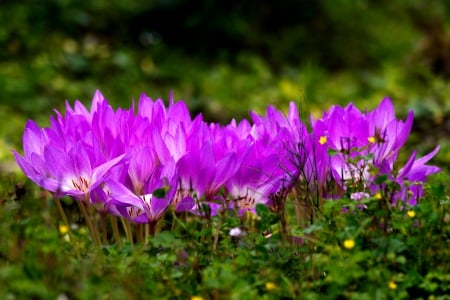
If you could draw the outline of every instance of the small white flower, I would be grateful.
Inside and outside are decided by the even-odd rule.
[[[229,234],[230,236],[235,237],[239,237],[245,234],[246,233],[242,231],[239,227],[235,227],[235,228],[230,229]]]
[[[351,199],[353,200],[357,200],[359,201],[363,199],[364,198],[369,198],[370,196],[370,195],[364,192],[355,192],[357,193],[352,193],[350,196]]]

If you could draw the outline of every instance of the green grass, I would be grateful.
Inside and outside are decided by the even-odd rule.
[[[328,201],[315,212],[314,222],[297,221],[295,206],[299,203],[295,197],[288,198],[284,209],[274,213],[263,206],[257,208],[258,217],[240,217],[231,211],[213,218],[200,218],[168,212],[158,225],[158,233],[139,243],[130,244],[123,233],[120,247],[110,235],[102,248],[95,246],[76,206],[68,198],[62,201],[73,227],[69,235],[59,226],[63,223],[57,212],[54,199],[20,176],[2,176],[0,214],[0,299],[54,299],[65,296],[69,299],[187,299],[196,296],[208,299],[450,299],[450,272],[448,262],[450,255],[450,199],[448,189],[449,175],[443,173],[432,177],[426,187],[426,195],[419,205],[406,210],[391,210],[384,208],[381,201],[374,198],[367,200],[368,209],[361,211],[356,209],[350,214],[341,211],[343,205],[353,206],[351,199]],[[240,237],[230,237],[229,230],[238,226],[247,233]],[[354,248],[346,248],[346,240],[354,241]],[[304,210],[304,206],[297,206],[298,211]]]

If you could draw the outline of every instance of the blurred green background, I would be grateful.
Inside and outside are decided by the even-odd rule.
[[[31,118],[46,126],[54,108],[63,110],[66,98],[72,103],[76,98],[88,105],[95,90],[99,89],[114,106],[129,107],[132,98],[136,99],[145,91],[150,97],[168,99],[172,90],[176,99],[184,99],[193,113],[203,112],[207,121],[227,122],[232,118],[240,119],[247,116],[250,109],[263,112],[268,103],[286,111],[289,100],[298,102],[305,117],[310,113],[317,116],[331,105],[353,102],[362,109],[375,107],[384,96],[389,96],[395,103],[398,115],[403,118],[410,109],[416,110],[414,133],[407,145],[423,154],[440,142],[443,148],[433,163],[446,167],[450,159],[448,136],[450,131],[450,1],[389,0],[257,1],[213,1],[163,0],[146,1],[130,0],[35,0],[21,1],[3,0],[0,8],[0,173],[15,169],[9,149],[20,148],[25,121]]]

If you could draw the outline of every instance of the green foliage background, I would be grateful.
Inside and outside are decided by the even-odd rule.
[[[226,122],[233,118],[246,118],[250,109],[262,112],[269,103],[285,109],[288,101],[298,101],[306,116],[311,112],[316,116],[333,104],[355,103],[362,108],[372,108],[386,95],[396,103],[399,116],[404,116],[409,109],[414,109],[419,119],[415,126],[428,137],[414,140],[424,152],[437,143],[448,144],[442,137],[447,134],[450,86],[450,5],[445,1],[352,1],[346,0],[300,1],[242,1],[231,5],[226,1],[197,0],[195,6],[188,0],[156,1],[118,0],[109,1],[99,0],[82,2],[73,0],[24,1],[3,1],[0,5],[0,127],[2,157],[9,156],[9,147],[20,147],[20,137],[25,119],[32,118],[45,125],[53,108],[63,109],[65,99],[72,103],[77,98],[88,105],[95,89],[100,89],[113,104],[128,107],[132,98],[136,99],[145,91],[150,97],[168,99],[172,90],[176,99],[185,99],[193,113],[203,112],[208,120]],[[448,161],[450,157],[440,154],[442,160]]]

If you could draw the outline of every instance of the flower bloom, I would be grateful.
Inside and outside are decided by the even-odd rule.
[[[344,190],[350,185],[362,191],[378,195],[380,189],[379,185],[374,184],[375,178],[380,175],[387,175],[389,180],[398,184],[399,188],[389,195],[393,206],[399,201],[413,206],[423,194],[423,184],[428,176],[440,171],[439,167],[431,166],[426,164],[438,151],[440,147],[436,147],[433,151],[421,158],[417,159],[415,151],[403,168],[397,171],[395,164],[400,150],[404,145],[411,130],[413,118],[413,112],[409,112],[405,121],[396,119],[393,105],[389,98],[384,98],[375,110],[363,113],[352,104],[350,104],[344,108],[339,106],[332,106],[330,110],[324,113],[322,118],[313,121],[312,126],[313,135],[319,137],[319,144],[326,147],[333,152],[327,164],[328,172],[335,183]]]
[[[388,282],[388,285],[389,289],[395,290],[396,288],[397,290],[397,284],[393,281],[392,280]]]
[[[236,227],[231,229],[230,228],[229,235],[232,237],[239,237],[246,234],[246,233],[239,228],[240,227]]]
[[[33,120],[26,123],[23,139],[23,155],[13,151],[16,161],[25,174],[35,183],[59,196],[67,196],[94,206],[99,210],[125,218],[136,223],[156,223],[169,208],[178,212],[187,211],[198,215],[215,214],[226,209],[235,209],[242,215],[255,212],[256,205],[261,203],[275,210],[300,181],[303,185],[303,192],[325,198],[336,198],[348,192],[356,202],[373,195],[382,195],[394,205],[415,205],[423,194],[423,184],[428,176],[439,171],[438,167],[427,165],[428,161],[438,152],[439,146],[420,159],[414,151],[404,166],[398,169],[394,167],[400,150],[406,141],[412,127],[413,113],[409,113],[405,120],[397,120],[391,100],[386,98],[372,111],[362,112],[352,104],[345,107],[333,106],[318,119],[311,121],[311,130],[301,121],[295,104],[291,102],[286,115],[269,105],[264,116],[251,111],[251,121],[231,122],[225,125],[205,122],[201,115],[192,118],[185,103],[171,98],[167,106],[161,99],[155,101],[143,94],[129,109],[113,109],[98,90],[94,95],[90,110],[77,100],[72,107],[67,103],[65,115],[56,111],[47,128],[40,128]],[[386,175],[389,181],[396,184],[398,188],[387,193],[387,184],[374,184],[378,175]],[[354,247],[354,240],[346,240],[343,247],[350,249]]]
[[[270,291],[274,291],[273,290],[277,289],[277,285],[275,283],[271,282],[266,282],[265,286],[266,290]]]
[[[60,196],[68,195],[78,200],[91,202],[91,193],[98,188],[107,176],[110,169],[126,160],[126,153],[113,153],[100,150],[105,148],[100,145],[106,142],[96,137],[92,128],[92,120],[96,115],[95,111],[100,111],[105,108],[97,93],[94,97],[94,101],[90,113],[78,103],[75,110],[69,109],[64,118],[58,112],[56,118],[51,118],[51,127],[41,129],[32,121],[27,122],[23,139],[24,151],[24,156],[12,151],[18,164],[30,179],[42,187]]]
[[[414,218],[416,215],[415,211],[411,210],[410,209],[407,213],[407,216],[410,218]]]
[[[60,224],[58,228],[61,235],[64,235],[68,233],[69,231],[69,227],[67,225],[61,224]]]
[[[343,244],[344,248],[349,249],[349,250],[354,248],[355,246],[355,241],[352,239],[348,239],[344,240]]]

